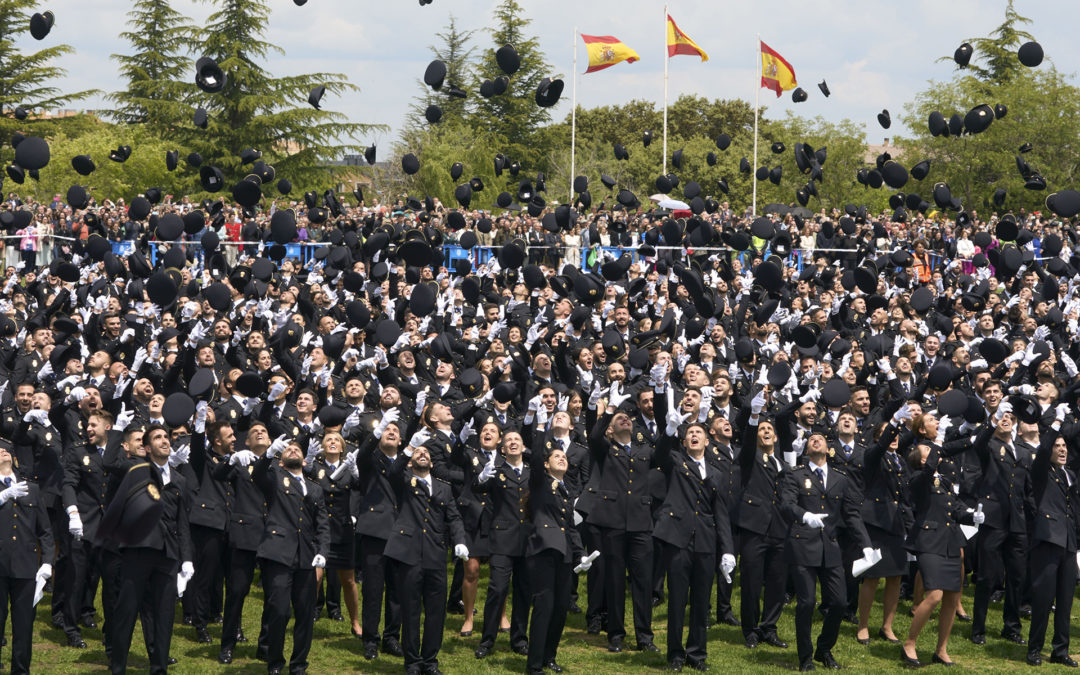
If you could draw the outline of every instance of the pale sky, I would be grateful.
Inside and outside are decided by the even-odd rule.
[[[709,53],[710,60],[703,64],[695,57],[679,56],[670,60],[669,100],[685,93],[714,98],[741,98],[753,102],[758,74],[756,34],[793,65],[799,83],[810,95],[808,102],[793,104],[788,91],[779,101],[769,90],[761,90],[761,101],[776,118],[790,108],[803,117],[823,116],[832,122],[847,118],[865,126],[871,144],[904,130],[900,120],[904,104],[930,80],[950,78],[954,64],[935,61],[949,54],[966,38],[983,36],[1003,21],[1005,3],[994,0],[850,0],[717,2],[713,0],[673,0],[667,8],[681,29]],[[287,51],[264,64],[272,73],[282,75],[321,71],[344,73],[361,91],[340,97],[326,96],[322,108],[342,112],[355,122],[387,124],[392,131],[359,140],[386,145],[395,138],[431,55],[428,48],[453,12],[461,28],[479,28],[473,40],[478,49],[495,49],[486,31],[496,0],[437,0],[422,8],[416,0],[311,0],[301,8],[289,0],[275,0],[266,38]],[[528,33],[537,36],[555,72],[566,76],[566,89],[553,117],[560,121],[570,112],[573,32],[616,36],[636,50],[642,60],[583,76],[588,60],[578,39],[578,103],[586,108],[639,98],[663,100],[664,1],[649,0],[519,0],[532,20]],[[58,60],[69,76],[58,84],[67,91],[94,87],[106,91],[118,89],[116,63],[108,56],[131,48],[117,37],[126,20],[128,0],[52,0],[39,7],[56,13],[56,24],[44,43],[36,43],[26,31],[18,43],[28,49],[40,44],[67,42],[76,52]],[[1017,10],[1034,21],[1027,28],[1043,46],[1048,60],[1075,82],[1080,46],[1073,36],[1080,5],[1061,1],[1016,0]],[[172,7],[200,22],[213,10],[211,3],[175,0]],[[893,127],[887,132],[876,123],[876,114],[884,107],[892,112]],[[825,78],[832,96],[824,99],[815,84]],[[105,105],[94,99],[86,107]]]

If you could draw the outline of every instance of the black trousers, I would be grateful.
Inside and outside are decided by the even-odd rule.
[[[812,626],[816,595],[816,586],[820,581],[822,600],[825,616],[823,626],[817,642],[817,653],[823,653],[832,649],[836,642],[847,603],[846,583],[842,569],[838,567],[808,567],[795,565],[790,568],[796,591],[796,641],[800,663],[811,663],[814,652],[812,637]]]
[[[990,596],[997,587],[1004,583],[1005,589],[1003,608],[1003,633],[1017,635],[1022,633],[1019,610],[1027,564],[1027,536],[983,525],[977,535],[978,557],[978,568],[974,598],[972,635],[985,635],[985,625]]]
[[[1034,563],[1030,569],[1031,573],[1032,612],[1028,641],[1028,653],[1039,654],[1043,648],[1052,604],[1054,615],[1054,632],[1052,640],[1051,655],[1057,657],[1068,657],[1070,640],[1070,617],[1077,574],[1076,557],[1075,553],[1046,542],[1038,542],[1031,552],[1031,559]]]
[[[446,567],[426,569],[418,565],[409,565],[396,561],[392,561],[398,589],[402,589],[402,641],[406,673],[413,674],[432,671],[438,669],[438,655],[442,644],[446,611],[447,586]],[[424,616],[422,640],[420,624],[421,612]]]
[[[69,595],[70,613],[77,618],[93,616],[96,612],[95,605],[95,600],[101,573],[102,548],[84,539],[78,542],[72,542],[72,559],[75,581],[74,591]]]
[[[586,619],[589,623],[603,619],[607,611],[606,606],[604,563],[593,565],[586,574],[586,592],[587,596]],[[585,550],[590,551],[600,550],[602,538],[598,527],[582,523],[579,529]]]
[[[33,601],[36,579],[19,579],[8,577],[0,577],[0,603],[6,614],[10,605],[11,631],[11,675],[22,675],[30,672],[31,655],[32,651],[34,611]]]
[[[663,554],[663,567],[667,570],[668,589],[667,659],[682,658],[694,663],[705,662],[707,655],[707,632],[709,625],[709,602],[716,565],[716,553],[695,553],[686,548],[664,543],[662,548]],[[685,649],[682,640],[687,602],[690,606],[688,631]]]
[[[454,566],[448,593],[447,606],[448,613],[453,608],[460,608],[463,603],[463,593],[464,571],[463,563],[459,558],[454,558]]]
[[[222,630],[221,649],[235,648],[239,632],[241,628],[244,603],[253,582],[256,563],[256,552],[232,548],[230,552],[230,565],[227,578]]]
[[[53,621],[59,623],[67,636],[82,635],[77,622],[78,616],[75,610],[78,601],[72,596],[79,596],[77,581],[77,572],[72,555],[74,540],[68,530],[69,517],[62,506],[58,504],[55,508],[49,508],[48,512],[56,546],[56,555],[53,567],[51,606]]]
[[[500,554],[491,554],[489,564],[489,584],[484,609],[484,618],[482,638],[480,644],[491,648],[495,643],[498,633],[503,605],[509,596],[512,582],[513,590],[510,636],[511,646],[526,645],[528,638],[527,633],[530,590],[528,567],[524,556],[508,556]]]
[[[110,655],[110,669],[116,675],[125,674],[136,618],[144,610],[143,630],[150,662],[150,673],[154,675],[166,675],[170,648],[177,589],[178,562],[167,557],[163,551],[144,548],[132,548],[121,551],[118,595],[114,610],[115,622],[110,620],[109,635],[111,644]],[[151,619],[152,626],[146,626],[146,617]]]
[[[382,639],[400,639],[402,612],[397,590],[398,586],[389,561],[382,555],[386,544],[386,539],[363,536],[360,543],[362,578],[362,626],[364,645],[378,645],[380,638],[380,621],[385,609],[385,623]]]
[[[195,548],[195,575],[191,582],[193,626],[197,629],[205,629],[211,618],[221,611],[221,589],[224,579],[225,560],[227,548],[227,535],[225,531],[197,525],[190,525],[192,541]],[[214,596],[218,598],[215,606]]]
[[[733,583],[726,582],[718,567],[715,574],[716,586],[716,617],[718,622],[729,616],[733,616],[733,609],[731,605],[731,594]],[[738,533],[732,531],[732,539],[738,546]],[[722,552],[718,551],[715,558],[719,564],[720,557]],[[733,581],[735,572],[733,570],[732,575]]]
[[[122,556],[117,552],[102,548],[101,554],[102,613],[103,616],[102,629],[107,658],[111,651],[110,631],[115,620],[115,610],[119,597],[122,568]]]
[[[650,532],[628,532],[624,530],[601,528],[601,560],[605,562],[606,602],[608,611],[607,630],[609,641],[625,638],[626,632],[624,623],[627,570],[632,570],[630,581],[635,633],[638,644],[652,642],[652,590],[653,540]]]
[[[760,638],[776,633],[776,624],[782,612],[787,578],[787,564],[784,552],[784,540],[746,531],[741,535],[740,568],[741,595],[740,618],[744,638],[754,633]],[[764,589],[764,604],[760,605]]]
[[[316,590],[316,570],[311,567],[294,568],[280,563],[262,559],[262,579],[267,610],[266,621],[268,668],[285,669],[284,652],[285,634],[290,615],[290,604],[294,621],[292,654],[288,665],[291,672],[307,669],[308,665],[307,659],[312,641],[314,622],[314,606]]]
[[[570,579],[572,571],[571,563],[565,562],[562,553],[549,549],[528,558],[529,579],[532,590],[532,611],[527,659],[527,672],[540,672],[544,664],[555,660],[565,624],[570,598]]]

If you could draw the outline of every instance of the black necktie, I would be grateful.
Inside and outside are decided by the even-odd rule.
[[[819,468],[814,468],[814,472],[817,476],[821,484],[822,488],[825,488],[825,477],[823,469]]]
[[[843,449],[845,457],[846,458],[850,457],[850,456],[852,452],[852,446],[848,444],[843,444]]]
[[[105,450],[105,448],[103,447],[99,447],[97,448],[99,455],[99,457],[103,457]]]
[[[516,477],[520,478],[521,474],[521,469],[522,468],[514,466],[513,469],[515,473]]]
[[[4,486],[6,487],[10,487],[11,485],[11,479],[10,477],[6,477],[2,480],[4,481]]]

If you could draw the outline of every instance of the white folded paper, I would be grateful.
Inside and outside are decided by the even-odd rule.
[[[970,540],[979,530],[979,525],[967,525],[961,524],[960,528],[965,537],[965,539]]]
[[[870,555],[859,559],[853,562],[852,571],[852,575],[856,577],[860,576],[882,560],[882,555],[880,549],[873,549]]]
[[[585,563],[591,563],[597,559],[600,555],[600,550],[595,550],[587,556],[586,561],[574,568],[574,573],[580,574],[583,570],[582,568]]]
[[[787,465],[793,468],[797,465],[798,458],[798,454],[795,452],[784,452],[783,455],[784,460]]]
[[[33,600],[33,605],[36,606],[40,602],[43,597],[45,585],[46,585],[47,579],[41,576],[37,576]]]

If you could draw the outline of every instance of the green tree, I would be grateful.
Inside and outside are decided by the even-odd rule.
[[[457,19],[451,14],[447,25],[442,32],[434,34],[440,41],[440,45],[432,45],[430,49],[434,58],[443,61],[448,68],[443,88],[438,93],[425,84],[421,78],[417,80],[421,93],[412,105],[406,122],[408,131],[429,126],[424,114],[429,105],[438,105],[443,112],[440,124],[463,122],[466,118],[468,98],[450,97],[446,91],[451,87],[464,88],[472,82],[471,68],[475,48],[469,44],[476,30],[460,30]]]
[[[1080,144],[1080,88],[1072,85],[1052,65],[1044,64],[1038,69],[1027,69],[1017,61],[1015,45],[1028,34],[1016,29],[1016,24],[1029,22],[1014,11],[1011,2],[1006,11],[1006,21],[992,32],[992,37],[971,40],[978,54],[986,57],[989,67],[974,66],[968,71],[960,71],[948,82],[932,82],[907,105],[904,121],[915,132],[912,138],[898,139],[898,143],[912,162],[928,158],[933,165],[927,183],[946,181],[954,196],[960,197],[965,209],[990,210],[992,193],[999,187],[1008,191],[1004,209],[1040,208],[1048,192],[1070,186],[1080,177],[1080,164],[1076,159]],[[982,104],[1005,104],[1008,112],[1004,118],[995,120],[983,133],[934,138],[929,132],[927,121],[931,112],[939,111],[948,119],[954,112],[963,116],[971,109]],[[1018,148],[1029,141],[1033,150],[1021,157],[1047,180],[1047,191],[1024,190],[1025,181],[1017,169]]]
[[[14,129],[21,128],[26,131],[26,123],[11,119],[17,106],[21,106],[33,113],[61,109],[96,93],[92,90],[66,93],[48,83],[65,75],[65,70],[52,64],[57,57],[73,52],[69,45],[53,43],[46,37],[46,46],[37,51],[25,53],[16,47],[15,39],[28,31],[30,16],[38,4],[33,0],[0,0],[0,133],[7,138]]]
[[[398,192],[404,192],[422,198],[426,196],[436,197],[446,205],[459,206],[453,194],[457,186],[478,176],[485,186],[482,191],[473,195],[471,208],[487,208],[494,204],[497,194],[506,188],[507,172],[501,179],[495,176],[493,158],[503,144],[503,140],[492,132],[473,129],[463,122],[458,121],[434,126],[428,129],[419,130],[413,135],[408,146],[399,143],[394,152],[399,156],[411,151],[421,158],[421,167],[419,172],[411,176],[402,176]],[[452,180],[450,170],[455,161],[463,164],[463,175],[456,181]]]
[[[502,152],[531,170],[544,169],[542,161],[548,154],[545,149],[537,147],[532,143],[535,132],[550,121],[550,110],[536,105],[535,92],[543,77],[556,77],[542,52],[538,38],[525,34],[531,21],[524,16],[524,10],[517,0],[501,0],[495,10],[493,20],[495,27],[490,30],[494,47],[484,53],[476,67],[473,91],[478,92],[481,81],[502,75],[495,58],[495,51],[505,44],[513,44],[521,60],[521,68],[510,79],[510,84],[505,94],[486,99],[478,96],[475,113],[471,117],[472,126],[477,129],[488,129],[507,140]]]
[[[189,79],[190,59],[183,55],[195,32],[186,17],[172,8],[168,0],[138,0],[127,14],[129,29],[119,35],[131,44],[133,54],[115,54],[111,57],[120,64],[120,74],[127,82],[126,89],[109,94],[109,98],[116,106],[105,113],[112,119],[131,124],[139,123],[148,124],[165,134],[178,125],[185,110],[178,102],[190,100],[196,89]]]
[[[196,47],[198,55],[212,57],[227,74],[227,83],[221,92],[210,94],[200,92],[193,104],[205,107],[209,114],[208,129],[202,130],[188,126],[180,136],[187,145],[201,154],[205,162],[221,168],[231,183],[240,180],[245,172],[238,155],[247,148],[262,150],[264,160],[275,167],[279,176],[288,178],[298,190],[322,188],[331,180],[335,170],[328,162],[350,153],[363,152],[357,141],[358,134],[374,131],[375,126],[345,121],[344,115],[328,110],[316,110],[306,102],[310,90],[321,85],[327,87],[323,105],[332,102],[335,95],[356,89],[343,74],[316,73],[274,78],[259,62],[272,52],[285,53],[281,48],[263,39],[271,10],[267,0],[218,0],[217,7],[199,33],[203,40]]]

